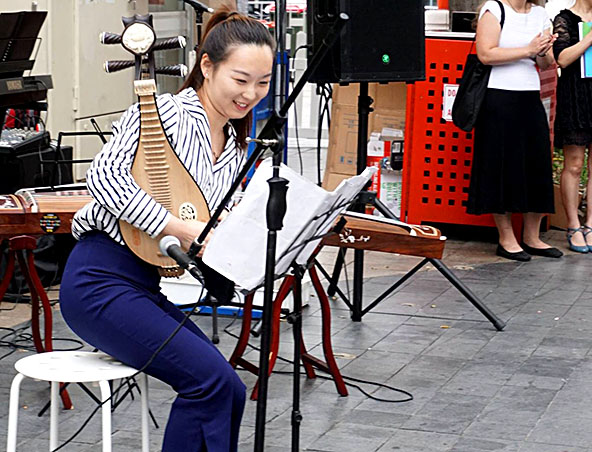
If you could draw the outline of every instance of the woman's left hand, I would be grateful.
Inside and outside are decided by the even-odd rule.
[[[548,40],[547,44],[542,52],[541,52],[536,56],[542,57],[546,56],[550,49],[552,48],[553,44],[557,39],[558,35],[556,34],[549,34],[548,36]]]

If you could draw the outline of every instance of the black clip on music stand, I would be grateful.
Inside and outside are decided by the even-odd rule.
[[[202,232],[188,252],[189,257],[194,258],[208,234],[217,222],[226,205],[230,202],[233,195],[250,169],[268,148],[273,151],[273,177],[268,180],[270,191],[266,216],[268,228],[268,237],[267,241],[264,294],[264,302],[262,320],[260,361],[259,372],[259,396],[257,402],[254,452],[260,452],[264,450],[265,425],[268,383],[268,378],[271,325],[271,314],[273,298],[273,288],[275,272],[275,255],[277,239],[277,231],[282,229],[282,224],[286,209],[286,202],[287,180],[279,176],[279,170],[284,146],[283,131],[286,124],[289,109],[329,49],[334,43],[349,18],[346,13],[340,13],[333,25],[291,93],[278,112],[274,112],[265,125],[255,141],[256,145],[254,150]]]

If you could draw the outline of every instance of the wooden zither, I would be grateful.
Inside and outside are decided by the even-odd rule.
[[[138,148],[134,158],[131,173],[137,184],[171,213],[184,221],[193,220],[208,221],[210,214],[208,206],[203,194],[193,178],[184,166],[172,148],[164,132],[158,112],[155,98],[156,86],[154,80],[136,80],[135,91],[139,98],[140,112],[140,134]],[[161,274],[165,276],[175,276],[180,273],[180,269],[173,260],[160,252],[159,245],[160,236],[155,239],[126,221],[120,220],[119,225],[124,240],[130,249],[141,259],[162,269]]]
[[[107,61],[104,67],[107,72],[113,72],[128,68],[135,67],[135,77],[134,88],[139,100],[140,118],[139,141],[130,172],[137,184],[155,200],[175,216],[185,221],[194,220],[207,221],[210,217],[208,205],[198,185],[179,159],[167,138],[163,129],[156,103],[156,74],[184,77],[188,73],[185,65],[155,67],[153,51],[175,49],[185,47],[185,39],[181,36],[170,38],[156,39],[151,15],[142,16],[122,17],[125,28],[121,35],[106,32],[101,34],[100,40],[104,44],[120,44],[128,51],[134,55],[134,60],[123,60]],[[159,244],[161,236],[154,238],[127,222],[120,219],[119,224],[121,233],[126,244],[139,258],[159,268],[162,276],[179,276],[183,271],[174,260],[160,253]]]
[[[340,231],[326,236],[322,241],[322,245],[365,250],[370,251],[377,251],[438,259],[442,257],[445,245],[446,237],[441,235],[440,231],[432,226],[422,225],[413,225],[376,216],[351,212],[347,212],[339,216],[343,226]]]
[[[0,195],[0,238],[7,238],[23,234],[32,235],[71,233],[71,225],[74,214],[83,206],[92,200],[91,196],[83,185],[74,184],[67,186],[61,186],[53,190],[38,188],[21,189],[14,194]]]

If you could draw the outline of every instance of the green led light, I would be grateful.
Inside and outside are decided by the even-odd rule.
[[[383,54],[382,57],[382,62],[385,64],[389,64],[390,62],[390,56],[387,54]]]

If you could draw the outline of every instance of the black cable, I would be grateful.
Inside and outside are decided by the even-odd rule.
[[[317,129],[317,185],[320,186],[322,185],[321,176],[321,147],[322,125],[323,121],[322,112],[323,111],[322,106],[324,98],[325,97],[321,96],[319,102],[318,112]],[[317,85],[317,95],[321,94],[320,85]]]
[[[321,175],[321,149],[322,129],[325,116],[327,114],[327,124],[330,129],[330,110],[329,105],[332,95],[332,89],[329,84],[317,84],[316,94],[320,96],[319,105],[317,127],[317,185],[322,186]]]
[[[8,332],[0,338],[0,347],[7,347],[11,349],[11,351],[1,356],[0,359],[1,360],[9,356],[17,350],[37,351],[34,345],[32,343],[32,334],[23,332],[30,328],[31,323],[30,321],[18,328],[0,327],[0,330],[4,330]],[[64,348],[54,348],[53,351],[74,351],[79,350],[85,346],[80,340],[69,338],[52,337],[52,342],[70,342],[76,344],[76,347]],[[7,337],[11,337],[13,338],[7,341]]]
[[[296,140],[297,148],[297,153],[299,160],[300,172],[299,170],[300,175],[303,175],[303,161],[301,148],[299,139],[298,126],[298,109],[295,105],[294,108],[294,128]],[[294,80],[291,81],[292,87],[293,90],[294,88],[295,84]]]
[[[342,374],[342,379],[373,386],[375,386],[391,390],[391,391],[401,393],[407,396],[407,398],[395,400],[389,399],[384,399],[373,396],[357,385],[346,382],[344,382],[346,385],[358,389],[363,394],[372,399],[380,402],[393,403],[400,403],[413,400],[413,395],[407,391],[384,384],[367,380],[359,379],[352,377],[346,376]],[[271,373],[286,375],[293,375],[293,371],[277,371],[275,370]],[[276,358],[289,364],[293,364],[293,361],[285,358],[278,354]],[[223,331],[227,334],[236,339],[240,338],[226,328]],[[260,352],[261,349],[249,343],[246,344],[252,349]],[[328,376],[318,375],[318,377],[327,380],[333,380],[333,378]],[[306,372],[301,372],[300,375],[306,375]],[[316,370],[324,372],[323,370],[316,369]]]
[[[296,55],[298,51],[303,50],[301,49],[306,49],[311,48],[311,46],[307,44],[303,44],[303,45],[298,46],[294,51],[291,56],[291,58],[295,58]]]

